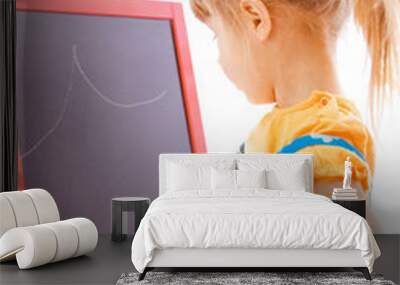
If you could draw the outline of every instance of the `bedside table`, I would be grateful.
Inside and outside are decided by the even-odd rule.
[[[120,197],[116,198],[113,198],[111,203],[112,213],[112,241],[122,241],[126,239],[127,234],[123,233],[123,224],[127,225],[128,221],[123,218],[123,212],[134,212],[134,231],[133,235],[135,234],[141,220],[144,216],[150,204],[150,199],[145,197]]]
[[[354,212],[361,216],[361,217],[366,218],[366,200],[336,200],[332,199],[332,203],[333,202],[340,205],[345,208]]]

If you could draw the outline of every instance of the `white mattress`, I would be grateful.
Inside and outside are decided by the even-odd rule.
[[[154,201],[142,221],[134,238],[132,246],[132,261],[138,271],[142,272],[152,259],[156,250],[175,248],[220,249],[224,248],[251,249],[322,249],[345,250],[359,250],[366,265],[371,272],[374,261],[380,254],[378,246],[366,221],[360,216],[333,203],[326,197],[306,192],[249,189],[237,191],[220,191],[216,192],[191,190],[167,193],[161,196]]]

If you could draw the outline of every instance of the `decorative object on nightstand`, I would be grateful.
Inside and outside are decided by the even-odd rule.
[[[351,185],[352,171],[352,164],[350,158],[351,157],[347,157],[344,164],[344,171],[343,188],[334,188],[334,190],[332,194],[332,199],[335,200],[359,200],[357,189],[353,189]]]
[[[141,220],[144,216],[150,204],[150,199],[143,197],[120,197],[112,199],[112,241],[122,241],[126,239],[127,235],[123,231],[123,225],[127,225],[127,221],[125,218],[124,212],[134,212],[134,218],[135,220],[134,225],[135,229],[133,234],[135,234]]]
[[[337,204],[341,205],[341,206],[358,214],[364,218],[366,217],[366,201],[359,198],[357,189],[351,188],[352,168],[352,164],[350,158],[351,157],[347,157],[345,163],[344,171],[343,188],[334,188],[332,195],[332,201]]]
[[[345,200],[349,201],[360,200],[359,196],[358,195],[357,189],[348,189],[338,188],[334,188],[332,195],[332,200]]]
[[[351,185],[352,171],[352,165],[350,157],[347,157],[345,163],[344,174],[343,185],[343,189],[352,189]]]
[[[361,199],[355,200],[350,200],[332,199],[333,202],[342,206],[343,207],[356,213],[364,218],[366,218],[366,200],[359,200]]]

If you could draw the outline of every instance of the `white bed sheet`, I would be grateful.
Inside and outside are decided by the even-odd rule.
[[[299,249],[358,249],[371,273],[374,261],[381,253],[365,219],[354,213],[332,202],[326,197],[306,192],[257,189],[242,189],[237,191],[221,190],[215,192],[209,191],[191,190],[167,193],[154,200],[142,221],[132,243],[132,261],[136,269],[141,273],[152,259],[155,249],[178,248],[248,248]]]

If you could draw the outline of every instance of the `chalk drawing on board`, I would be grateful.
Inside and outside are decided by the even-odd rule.
[[[86,82],[97,95],[106,102],[116,107],[125,108],[133,108],[144,105],[150,104],[156,102],[160,100],[166,95],[167,91],[165,90],[163,91],[158,95],[151,99],[138,102],[130,104],[124,104],[116,102],[109,97],[105,95],[101,92],[99,90],[92,82],[89,77],[83,69],[80,63],[79,58],[77,52],[77,47],[75,44],[72,48],[73,52],[73,59],[76,66],[83,78]]]
[[[115,107],[122,108],[134,108],[154,103],[160,100],[167,94],[167,90],[163,90],[160,94],[151,99],[146,100],[129,104],[124,104],[116,102],[108,97],[98,90],[98,88],[93,84],[88,76],[83,69],[80,63],[77,52],[77,46],[75,43],[72,47],[72,56],[71,69],[69,79],[69,81],[66,92],[65,92],[63,105],[60,113],[57,119],[52,127],[34,144],[28,150],[21,154],[21,159],[24,159],[35,151],[59,126],[63,120],[68,106],[69,100],[70,95],[74,85],[74,71],[76,67],[84,80],[97,95],[107,103]]]
[[[74,82],[73,78],[74,70],[74,64],[72,60],[71,62],[71,69],[69,79],[69,81],[66,92],[65,92],[63,105],[60,113],[57,119],[52,127],[31,147],[28,150],[21,154],[21,159],[25,158],[35,151],[58,127],[63,120],[64,116],[66,112],[69,100],[70,95],[73,88]]]

